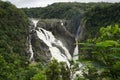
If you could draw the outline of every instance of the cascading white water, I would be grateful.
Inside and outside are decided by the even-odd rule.
[[[72,59],[71,58],[69,51],[65,48],[60,40],[57,40],[51,32],[46,30],[42,28],[39,28],[37,30],[36,29],[37,35],[39,38],[40,39],[48,46],[50,51],[52,55],[52,60],[54,58],[58,60],[60,63],[62,61],[67,63],[69,67],[70,65],[68,59]],[[61,52],[57,47],[56,47],[51,44],[55,44],[62,47],[65,53],[66,54],[62,53]]]
[[[31,53],[29,61],[30,61],[30,62],[34,60],[34,56],[33,58],[34,53],[32,48],[31,41],[29,41],[29,52]]]
[[[52,56],[51,60],[52,59],[55,59],[59,61],[60,62],[66,62],[69,68],[70,66],[69,59],[71,59],[71,56],[68,50],[62,43],[60,40],[56,39],[52,33],[53,32],[51,32],[39,27],[36,27],[38,21],[33,19],[30,21],[32,21],[34,25],[37,29],[34,29],[37,34],[38,38],[44,42],[49,48],[50,52]],[[32,60],[34,57],[34,53],[32,49],[32,45],[30,45],[30,50],[29,50],[31,54],[30,60]],[[64,53],[62,53],[58,47],[55,47],[58,46],[62,48],[64,51]],[[53,45],[57,45],[55,46]]]
[[[37,19],[30,18],[32,19],[30,19],[33,23],[35,28],[36,26],[37,28],[37,24],[39,20]]]
[[[76,46],[74,50],[73,56],[73,60],[78,60],[79,59],[78,55],[79,53],[77,41],[76,42]]]
[[[76,46],[74,50],[73,56],[73,60],[78,64],[79,70],[74,73],[73,76],[73,80],[74,80],[74,78],[78,75],[82,76],[82,72],[83,74],[82,69],[84,69],[84,67],[82,63],[81,62],[77,62],[75,61],[79,59],[79,53],[78,40],[80,34],[81,24],[78,28],[76,35],[76,39],[75,37],[76,42]],[[81,69],[81,70],[80,71],[80,69]]]
[[[79,49],[78,44],[78,39],[80,32],[81,25],[80,25],[77,30],[76,37],[75,38],[76,42],[76,46],[74,50],[73,56],[73,60],[78,60],[79,58],[79,51],[78,47]]]

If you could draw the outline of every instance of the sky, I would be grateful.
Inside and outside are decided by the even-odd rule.
[[[15,5],[19,8],[28,7],[28,8],[31,7],[44,7],[53,3],[58,2],[120,2],[120,0],[1,0],[4,1],[8,1]]]

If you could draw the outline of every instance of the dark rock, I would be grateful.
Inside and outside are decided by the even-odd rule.
[[[38,62],[39,61],[43,63],[48,63],[50,60],[52,56],[51,55],[50,50],[49,52],[49,47],[41,40],[39,39],[36,32],[35,31],[32,35],[31,33],[31,43],[34,54],[34,61]]]

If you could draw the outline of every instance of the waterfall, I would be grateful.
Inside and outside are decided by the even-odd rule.
[[[52,32],[46,30],[42,28],[36,26],[38,21],[33,19],[31,21],[33,22],[34,26],[35,27],[37,28],[33,29],[35,33],[36,33],[38,38],[49,47],[49,50],[52,56],[51,60],[52,59],[55,59],[59,61],[57,62],[66,62],[69,68],[70,66],[69,60],[71,59],[71,56],[68,50],[63,44],[60,40],[56,39],[52,33]],[[29,50],[31,54],[30,58],[30,62],[33,58],[34,60],[34,51],[33,53],[31,42],[29,46],[30,49]],[[58,48],[62,48],[62,52],[61,49]]]
[[[37,26],[37,24],[39,20],[37,19],[30,18],[32,19],[29,19],[33,22],[35,29]]]
[[[29,52],[31,53],[29,61],[31,62],[34,61],[34,57],[33,56],[34,54],[31,43],[31,38],[29,41]],[[29,35],[29,37],[30,37],[30,36]]]
[[[78,60],[79,58],[78,54],[79,56],[79,49],[78,44],[78,40],[80,33],[81,23],[79,27],[78,27],[75,39],[76,41],[76,46],[74,50],[73,56],[73,60]]]
[[[79,53],[77,41],[76,42],[76,46],[74,50],[73,56],[73,60],[78,60],[79,59],[78,55]]]
[[[82,24],[81,26],[81,22],[77,30],[76,37],[75,39],[78,40],[80,33]]]
[[[53,59],[55,59],[59,62],[64,62],[69,66],[67,67],[72,68],[72,66],[70,66],[69,60],[71,60],[72,58],[70,54],[68,49],[65,47],[63,43],[54,36],[52,32],[46,30],[40,27],[37,27],[38,20],[30,19],[33,23],[34,24],[34,28],[31,28],[30,32],[31,34],[29,36],[29,45],[30,59],[29,57],[30,62],[32,61],[33,63],[35,59],[34,55],[35,57],[35,52],[33,51],[33,47],[31,43],[31,35],[33,31],[34,33],[32,34],[36,34],[35,35],[39,40],[40,42],[44,43],[47,47],[47,49],[50,53],[47,54],[51,54],[52,57],[50,57],[51,61]],[[81,63],[76,61],[77,59],[78,61],[78,55],[79,51],[78,46],[77,42],[78,44],[78,39],[80,32],[80,27],[81,27],[80,25],[77,31],[75,39],[76,41],[76,46],[74,50],[73,57],[73,60],[77,63],[79,64],[79,68],[81,69],[82,64]],[[71,76],[72,74],[71,80],[73,80],[77,75],[78,74],[82,75],[82,74],[81,70],[78,70],[79,71],[75,71],[73,74],[71,70]],[[62,23],[59,25],[64,26],[64,22],[61,20],[60,22]]]

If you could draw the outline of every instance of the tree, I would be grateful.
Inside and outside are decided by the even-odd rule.
[[[120,51],[120,43],[119,39],[120,27],[119,29],[118,25],[114,25],[116,26],[109,26],[105,28],[101,28],[100,31],[101,35],[97,38],[88,40],[88,42],[86,43],[80,43],[81,47],[82,47],[81,50],[82,53],[80,57],[85,61],[86,66],[88,66],[91,68],[88,68],[88,73],[90,69],[91,70],[93,70],[91,71],[96,72],[98,76],[97,75],[94,79],[90,79],[92,78],[87,76],[90,76],[90,74],[86,74],[86,72],[84,75],[91,80],[97,80],[105,78],[111,80],[119,80],[120,72],[118,67],[120,67],[120,53],[119,55]],[[94,70],[96,69],[97,71],[92,71]]]
[[[56,61],[58,60],[52,60],[49,64],[46,70],[46,74],[47,80],[70,80],[70,75],[71,77],[70,72],[70,71],[67,65],[65,64],[67,63],[62,62],[60,63]]]

